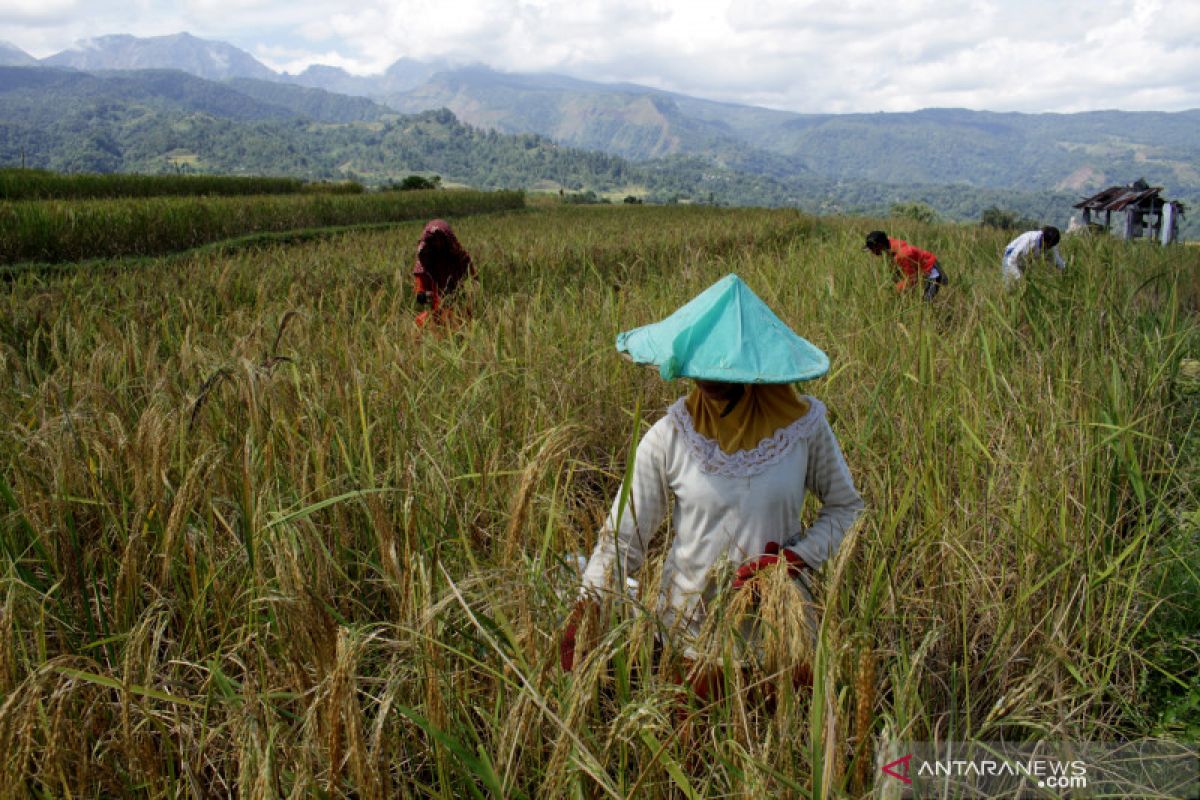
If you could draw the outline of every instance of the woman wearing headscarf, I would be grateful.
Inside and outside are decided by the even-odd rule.
[[[596,600],[614,581],[634,574],[642,565],[650,543],[674,502],[674,535],[666,549],[660,593],[653,601],[660,623],[680,636],[689,658],[710,604],[724,588],[744,592],[760,571],[781,565],[803,585],[833,554],[863,505],[820,400],[797,394],[790,384],[824,375],[830,363],[823,352],[791,331],[736,275],[727,276],[661,322],[619,334],[616,348],[637,363],[657,365],[663,379],[691,378],[695,386],[646,432],[637,448],[628,486],[617,495],[583,574],[580,598],[560,641],[560,662],[565,671],[574,668],[577,631],[584,616],[598,607]],[[810,490],[822,503],[819,514],[808,528],[801,527],[801,511]],[[723,586],[717,575],[731,575],[733,586]],[[699,695],[706,692],[693,674],[692,685]],[[730,562],[726,570],[714,569],[723,562]]]
[[[442,307],[447,298],[455,292],[466,277],[477,278],[476,270],[469,254],[461,245],[450,226],[444,219],[434,219],[425,226],[418,242],[413,270],[417,303],[429,306],[428,310],[422,311],[416,318],[417,325],[424,327],[430,322],[445,323],[451,316],[449,309]]]

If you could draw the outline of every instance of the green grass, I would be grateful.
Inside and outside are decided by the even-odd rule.
[[[0,204],[0,264],[73,262],[86,259],[160,255],[190,249],[207,243],[252,234],[293,231],[298,229],[356,225],[519,208],[524,204],[521,192],[442,191],[337,195],[324,193],[243,197],[198,197],[68,201],[29,201]]]
[[[62,174],[44,170],[7,168],[0,170],[0,200],[98,199],[105,198],[176,196],[234,196],[299,193],[308,185],[300,179],[282,177],[248,176],[101,174]],[[335,191],[348,191],[349,184],[331,185]]]
[[[454,226],[481,269],[475,317],[454,335],[417,335],[406,272],[422,221],[298,244],[180,256],[158,269],[13,276],[0,309],[0,417],[0,796],[713,797],[864,796],[889,742],[937,737],[1106,739],[1158,734],[1186,737],[1196,675],[1194,581],[1197,404],[1180,366],[1200,354],[1200,277],[1194,248],[1151,248],[1104,240],[1067,240],[1068,275],[1037,269],[1017,292],[1004,292],[998,267],[1005,234],[939,225],[889,231],[938,252],[952,283],[931,307],[895,294],[881,264],[858,248],[877,220],[817,219],[786,211],[614,206],[546,208],[462,218]],[[727,697],[681,720],[673,684],[652,670],[653,619],[634,605],[609,608],[595,649],[570,677],[558,672],[556,634],[575,594],[568,554],[589,551],[635,439],[687,387],[622,361],[612,348],[616,332],[660,318],[729,271],[737,271],[789,324],[832,356],[830,375],[804,388],[824,400],[868,510],[823,578],[821,637],[809,649],[775,638],[760,664],[727,673]],[[783,631],[796,623],[784,586],[768,587],[763,617]],[[802,659],[816,671],[811,695],[776,679]],[[733,654],[732,625],[714,624],[705,643],[719,659]],[[753,699],[765,683],[779,684],[774,708]],[[746,612],[732,597],[713,619]],[[662,563],[652,558],[641,578],[648,587]]]

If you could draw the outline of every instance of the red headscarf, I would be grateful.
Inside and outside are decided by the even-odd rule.
[[[426,225],[418,242],[413,272],[418,291],[424,291],[433,294],[432,300],[435,308],[445,296],[453,292],[464,278],[477,276],[470,256],[461,245],[447,222],[437,218]]]

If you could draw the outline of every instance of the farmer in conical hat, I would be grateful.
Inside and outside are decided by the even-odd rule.
[[[443,305],[449,296],[453,294],[467,277],[478,277],[470,256],[459,242],[449,224],[444,219],[434,219],[425,226],[418,242],[413,272],[417,303],[430,307],[418,315],[415,322],[424,328],[430,321],[440,323],[448,321],[450,313]]]
[[[864,507],[820,400],[797,394],[790,384],[826,374],[830,362],[823,352],[790,330],[736,275],[728,275],[661,322],[618,334],[617,349],[637,363],[657,365],[663,379],[690,378],[695,384],[646,432],[637,449],[625,506],[619,492],[584,571],[580,598],[560,641],[560,666],[571,671],[576,661],[576,638],[581,621],[616,576],[632,576],[642,565],[649,545],[674,501],[674,537],[667,547],[661,591],[656,607],[660,622],[689,638],[699,634],[707,604],[723,589],[714,578],[714,566],[723,561],[739,564],[730,587],[739,591],[765,569],[785,569],[803,581],[835,554],[843,535]],[[823,503],[815,522],[802,529],[801,512],[809,490]]]

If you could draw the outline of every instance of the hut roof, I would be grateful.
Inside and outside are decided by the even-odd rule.
[[[1101,211],[1121,211],[1132,205],[1139,205],[1146,201],[1156,201],[1163,187],[1150,187],[1141,181],[1132,185],[1121,187],[1111,187],[1102,191],[1075,204],[1073,208]]]

